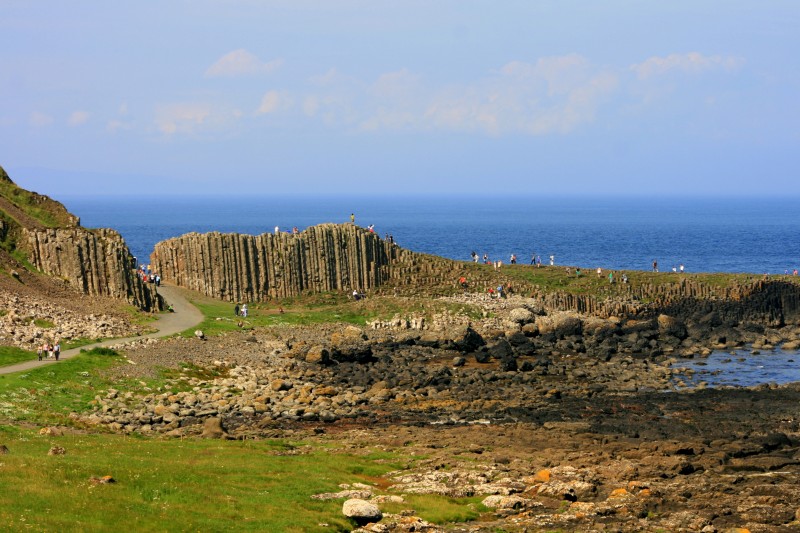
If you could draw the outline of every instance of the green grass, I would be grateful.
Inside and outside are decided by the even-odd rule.
[[[122,359],[114,352],[106,348],[95,348],[70,359],[11,374],[0,375],[0,418],[38,422],[72,424],[68,416],[70,412],[85,412],[91,409],[93,399],[98,392],[112,386],[122,386],[127,384],[121,383],[112,383],[97,372],[111,365],[121,363]],[[36,357],[31,351],[28,360]]]
[[[35,320],[34,318],[34,325],[41,328],[45,329],[49,329],[55,327],[55,323],[47,319],[40,318],[36,318]]]
[[[36,352],[21,349],[16,347],[0,346],[0,366],[5,366],[15,364],[26,361],[36,359]]]
[[[234,311],[235,304],[206,298],[198,298],[191,302],[207,317],[201,324],[182,333],[186,337],[192,337],[198,328],[210,336],[226,332],[281,325],[304,325],[326,323],[339,323],[363,326],[368,322],[377,318],[388,319],[397,314],[408,317],[414,314],[424,314],[430,318],[431,313],[446,311],[463,313],[473,318],[480,317],[480,310],[476,307],[460,304],[452,304],[421,299],[417,300],[405,299],[401,300],[389,297],[370,298],[356,302],[337,294],[328,293],[319,295],[311,295],[284,300],[280,306],[285,312],[278,312],[279,303],[257,303],[248,305],[248,318],[236,317]]]
[[[249,441],[161,440],[99,434],[70,434],[60,437],[45,437],[28,430],[4,427],[0,432],[0,440],[9,447],[10,453],[4,457],[0,477],[4,487],[14,487],[14,491],[5,491],[0,511],[0,522],[10,529],[106,531],[128,524],[137,531],[179,530],[184,531],[347,531],[354,527],[341,513],[341,501],[311,500],[313,494],[338,491],[338,483],[369,482],[367,477],[350,473],[355,465],[382,476],[397,465],[378,463],[371,458],[332,453],[300,443],[291,444],[302,453],[287,455],[284,441]],[[106,485],[92,485],[89,478],[111,475],[117,483]],[[65,447],[67,453],[62,456],[47,456],[47,450],[54,445]]]

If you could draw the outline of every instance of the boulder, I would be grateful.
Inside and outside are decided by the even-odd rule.
[[[520,307],[522,308],[516,308],[511,310],[509,314],[509,320],[516,323],[522,325],[530,323],[535,320],[535,316],[530,310]]]
[[[315,345],[310,348],[309,349],[305,356],[305,360],[307,363],[318,364],[324,365],[330,363],[330,351],[323,346],[319,345]]]
[[[227,433],[223,428],[221,419],[216,417],[208,418],[204,421],[201,437],[206,438],[222,438],[227,437]]]
[[[360,525],[380,521],[383,516],[378,506],[365,500],[354,498],[344,502],[342,509],[343,514],[347,517],[352,519]]]

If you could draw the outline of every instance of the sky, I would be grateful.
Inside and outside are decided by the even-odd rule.
[[[19,185],[48,195],[147,194],[420,194],[738,195],[800,195],[800,1],[641,1],[629,0],[584,1],[370,0],[175,0],[132,2],[37,0],[0,0],[0,164]]]

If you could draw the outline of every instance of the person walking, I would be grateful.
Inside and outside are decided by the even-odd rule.
[[[59,361],[61,348],[60,343],[61,342],[56,342],[56,343],[53,347],[53,353],[56,361]]]

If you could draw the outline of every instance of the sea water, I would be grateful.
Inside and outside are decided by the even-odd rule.
[[[344,197],[340,196],[220,197],[167,197],[155,195],[136,197],[68,197],[62,200],[70,211],[79,216],[84,227],[110,227],[119,231],[140,263],[146,263],[156,242],[190,232],[218,231],[257,234],[274,231],[275,225],[285,232],[327,222],[348,222],[352,212],[359,226],[373,225],[381,238],[391,234],[396,243],[411,250],[459,260],[469,260],[471,252],[507,263],[514,253],[520,263],[529,263],[533,254],[548,264],[551,254],[558,265],[578,266],[585,269],[649,270],[654,259],[662,272],[683,264],[687,272],[710,272],[783,274],[800,267],[800,202],[795,198],[716,199],[712,198],[598,198],[576,197],[376,196]]]

